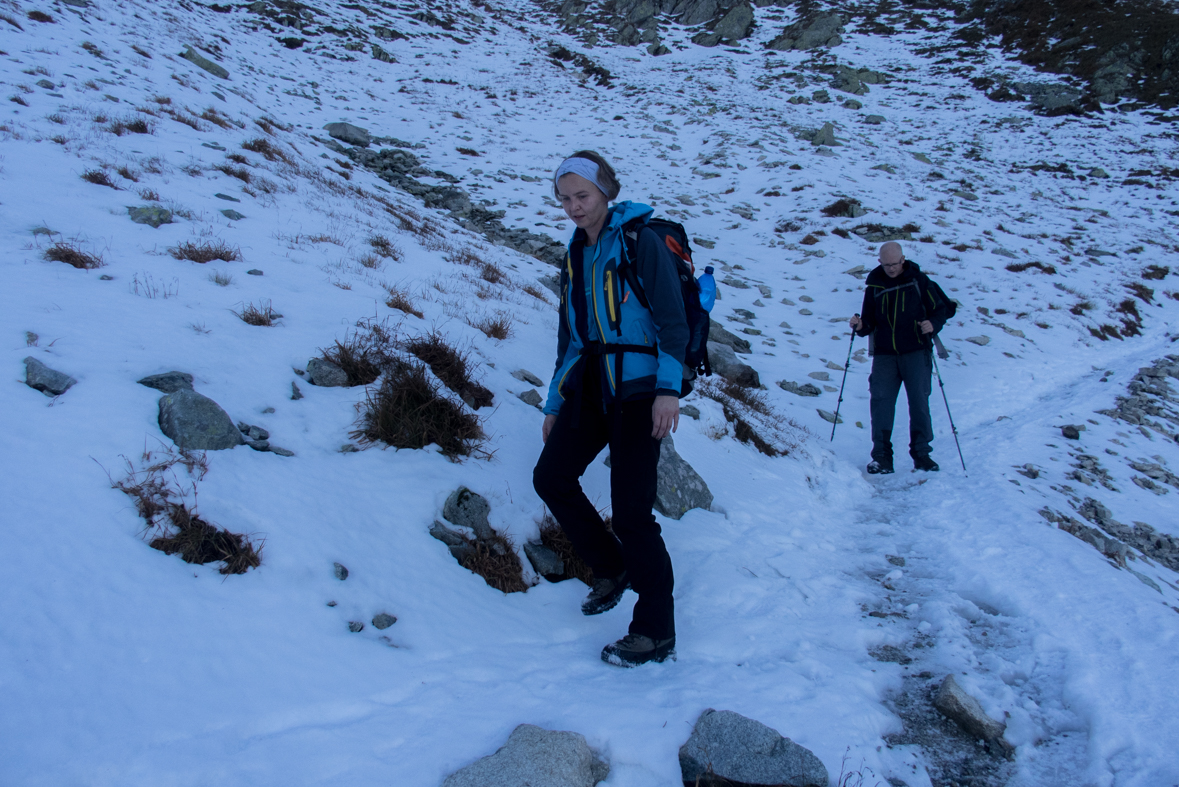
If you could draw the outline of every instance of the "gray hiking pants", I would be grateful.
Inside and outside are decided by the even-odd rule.
[[[873,441],[872,458],[877,461],[891,463],[893,453],[891,439],[894,423],[896,402],[902,383],[906,392],[910,415],[910,455],[914,458],[930,455],[933,435],[929,404],[932,387],[932,350],[924,349],[900,355],[875,354],[869,380],[870,394],[870,409]]]

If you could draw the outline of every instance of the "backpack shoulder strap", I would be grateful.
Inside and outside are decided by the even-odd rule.
[[[619,274],[623,277],[632,291],[638,299],[643,308],[650,310],[650,304],[640,283],[634,269],[638,259],[637,245],[639,236],[646,223],[642,218],[636,218],[624,225],[622,229],[624,252],[625,258],[618,267]]]

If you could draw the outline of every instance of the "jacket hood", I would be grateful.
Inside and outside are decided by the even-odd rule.
[[[609,209],[603,230],[620,228],[631,220],[648,217],[653,214],[654,210],[650,205],[629,201],[623,201],[617,203]],[[585,230],[578,228],[571,239],[570,243],[585,238]]]

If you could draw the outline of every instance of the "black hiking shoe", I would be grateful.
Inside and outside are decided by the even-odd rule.
[[[582,604],[582,613],[587,616],[601,614],[616,606],[630,584],[625,571],[617,577],[612,579],[596,579],[589,593]]]
[[[873,460],[867,465],[866,470],[868,474],[892,474],[894,471],[893,466],[891,461],[883,461]]]
[[[626,667],[634,667],[651,661],[662,662],[668,659],[676,660],[675,647],[675,637],[658,641],[644,635],[629,634],[621,639],[605,647],[601,655],[602,660],[615,666]]]
[[[917,470],[929,472],[936,472],[940,470],[939,466],[929,455],[914,458],[914,469]]]

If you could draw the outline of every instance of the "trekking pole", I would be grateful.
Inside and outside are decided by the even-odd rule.
[[[944,384],[937,363],[936,352],[930,355],[932,356],[934,368],[939,383],[950,422],[954,438],[964,472],[967,475],[967,471],[961,449],[956,428],[953,421],[948,402],[944,388]]]
[[[842,379],[833,425],[830,441],[833,441],[836,427],[839,421],[839,412],[843,398],[843,392],[852,354],[852,349],[854,345],[854,340],[856,336],[854,328],[851,332],[851,339],[849,343],[849,347],[847,359],[844,368],[843,381]]]

